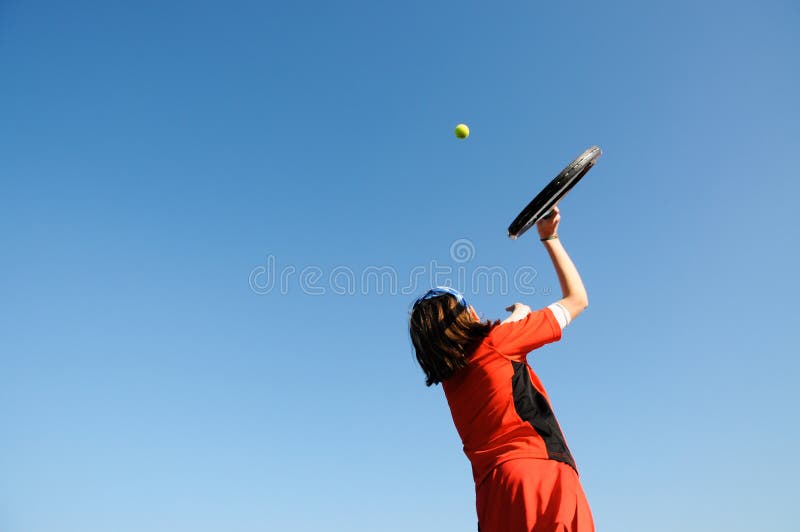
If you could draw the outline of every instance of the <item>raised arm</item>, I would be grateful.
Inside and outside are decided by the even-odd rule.
[[[537,229],[545,247],[554,265],[560,284],[563,298],[558,302],[568,310],[572,319],[578,316],[588,305],[588,297],[583,283],[577,270],[558,237],[557,231],[560,220],[559,208],[555,207],[552,216],[541,220],[537,224]]]

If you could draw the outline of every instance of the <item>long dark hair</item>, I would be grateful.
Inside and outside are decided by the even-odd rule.
[[[492,322],[488,320],[484,322],[477,320],[468,307],[460,304],[455,296],[447,294],[417,302],[412,311],[409,324],[410,335],[416,352],[416,358],[426,377],[426,385],[430,386],[446,380],[468,364],[468,358],[498,321]]]

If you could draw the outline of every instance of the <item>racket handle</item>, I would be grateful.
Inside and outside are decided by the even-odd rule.
[[[548,211],[541,219],[547,219],[552,218],[555,214],[554,210],[552,209]]]

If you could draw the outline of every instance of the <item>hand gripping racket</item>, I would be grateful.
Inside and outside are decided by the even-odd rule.
[[[526,207],[521,211],[508,228],[508,236],[514,240],[523,234],[540,220],[550,215],[552,210],[594,165],[602,153],[601,149],[597,146],[592,146],[581,154],[557,175],[550,183],[546,185]]]

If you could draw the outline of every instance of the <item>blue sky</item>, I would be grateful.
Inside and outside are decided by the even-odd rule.
[[[512,242],[504,235],[508,223],[533,194],[573,157],[594,143],[605,151],[597,166],[563,203],[562,239],[584,278],[592,304],[559,342],[529,356],[545,384],[580,469],[599,531],[787,530],[793,526],[798,473],[798,311],[797,146],[800,139],[800,11],[794,2],[458,2],[1,2],[0,7],[0,179],[0,297],[0,530],[11,532],[475,530],[474,487],[440,388],[426,389],[406,332],[411,272],[435,264],[471,272],[481,267],[534,268],[534,295],[462,286],[482,315],[498,318],[513,300],[543,307],[557,297],[557,281],[541,244],[529,235]],[[252,288],[271,259],[276,273],[294,271],[285,290]],[[399,289],[381,291],[361,280],[375,266],[395,273]],[[357,286],[344,296],[335,291],[334,272],[351,272]],[[459,121],[471,125],[470,139],[458,141],[451,132]],[[450,255],[457,240],[468,247],[468,261]]]

